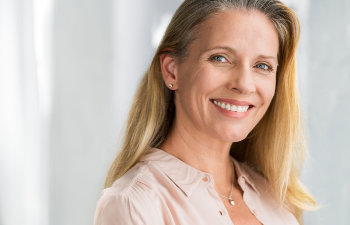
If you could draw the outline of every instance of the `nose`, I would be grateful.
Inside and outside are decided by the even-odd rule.
[[[256,87],[253,72],[248,65],[240,65],[235,68],[233,74],[231,74],[232,76],[230,84],[230,89],[240,94],[244,94],[246,95],[254,93],[256,91]]]

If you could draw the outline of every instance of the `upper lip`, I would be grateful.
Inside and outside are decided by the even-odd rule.
[[[213,99],[210,100],[214,101],[215,100],[221,102],[228,103],[232,105],[241,106],[254,106],[251,102],[245,101],[241,101],[233,99],[217,98]]]

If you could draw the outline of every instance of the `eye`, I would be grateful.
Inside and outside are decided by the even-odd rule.
[[[215,56],[211,56],[209,59],[210,61],[222,63],[228,62],[228,61],[224,56],[218,55],[213,55]]]
[[[255,67],[264,71],[272,71],[272,68],[266,64],[264,63],[260,63],[255,66]]]

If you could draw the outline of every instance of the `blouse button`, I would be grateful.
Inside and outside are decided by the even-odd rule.
[[[223,212],[221,210],[219,211],[220,215],[223,215]]]
[[[208,180],[208,177],[204,177],[202,180],[205,182],[208,182],[209,178]]]

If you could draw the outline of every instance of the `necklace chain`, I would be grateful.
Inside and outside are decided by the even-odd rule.
[[[229,203],[233,206],[235,205],[235,203],[233,199],[232,198],[233,186],[233,182],[232,184],[229,196],[225,196],[221,194],[218,194],[222,197],[228,199]]]

